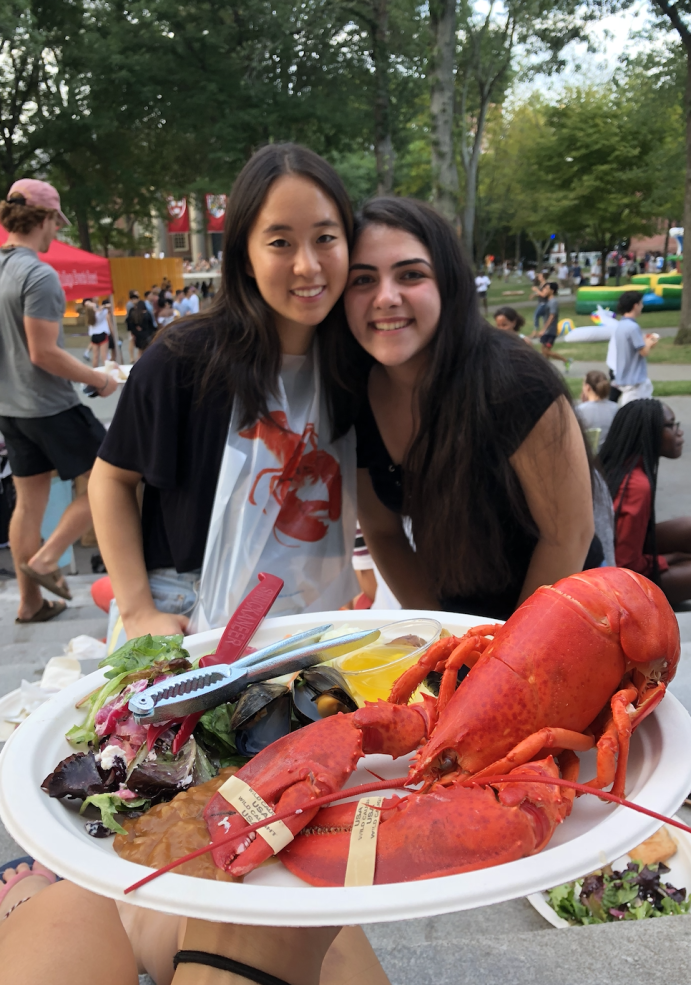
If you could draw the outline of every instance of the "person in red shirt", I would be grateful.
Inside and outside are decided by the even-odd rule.
[[[600,454],[600,460],[614,503],[616,529],[615,536],[615,553],[617,566],[626,567],[644,575],[659,584],[672,604],[691,598],[691,517],[682,517],[659,523],[655,519],[655,499],[659,457],[680,458],[683,448],[683,432],[671,408],[655,399],[640,399],[621,407],[614,420]]]

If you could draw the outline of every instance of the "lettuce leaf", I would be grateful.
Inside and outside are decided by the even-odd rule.
[[[229,727],[233,709],[233,704],[222,704],[204,713],[194,731],[194,735],[201,747],[209,753],[218,763],[220,767],[235,766],[242,766],[248,761],[246,757],[239,755],[235,745],[234,738],[235,732]]]
[[[91,743],[97,746],[99,738],[95,730],[95,720],[98,712],[108,699],[119,691],[130,671],[125,671],[107,682],[97,694],[92,702],[85,722],[81,725],[75,725],[67,731],[66,737],[72,745],[81,745]]]
[[[124,672],[129,673],[151,667],[156,661],[165,660],[170,660],[181,657],[189,660],[189,655],[182,646],[183,638],[182,634],[171,636],[153,636],[148,635],[129,640],[120,648],[111,655],[106,657],[99,663],[99,667],[108,667],[113,668],[105,673],[106,678],[113,678]]]
[[[150,806],[150,801],[144,798],[140,798],[125,800],[117,794],[109,793],[92,795],[84,800],[80,809],[81,815],[89,804],[99,810],[103,825],[111,831],[121,834],[126,835],[126,831],[115,819],[114,815],[119,812],[126,812],[130,810],[147,811]]]

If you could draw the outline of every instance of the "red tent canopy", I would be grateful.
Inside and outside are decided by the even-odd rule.
[[[53,267],[57,272],[67,300],[80,300],[86,297],[110,295],[113,290],[109,261],[105,258],[79,249],[54,239],[47,253],[39,254],[40,259]],[[0,246],[7,238],[7,231],[0,226]]]

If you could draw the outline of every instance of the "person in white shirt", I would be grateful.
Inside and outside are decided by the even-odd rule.
[[[199,298],[196,292],[196,288],[193,284],[185,287],[183,292],[184,296],[180,305],[181,313],[183,315],[196,314],[199,312]]]
[[[562,289],[565,289],[569,287],[569,269],[568,265],[564,262],[559,266],[558,273],[558,278],[559,284]]]
[[[487,275],[479,274],[475,279],[475,283],[479,301],[486,314],[488,313],[487,296],[487,292],[491,284],[491,280]]]

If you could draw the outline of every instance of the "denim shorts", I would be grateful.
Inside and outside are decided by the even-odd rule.
[[[173,568],[162,568],[149,571],[149,582],[154,604],[159,611],[175,614],[189,615],[197,600],[201,573],[201,569],[189,572],[179,573]]]
[[[197,600],[201,573],[201,569],[189,572],[179,573],[173,568],[152,569],[148,573],[150,587],[155,607],[160,611],[174,614],[189,615]],[[126,636],[115,599],[111,599],[107,636],[108,654],[112,653],[126,642]]]

